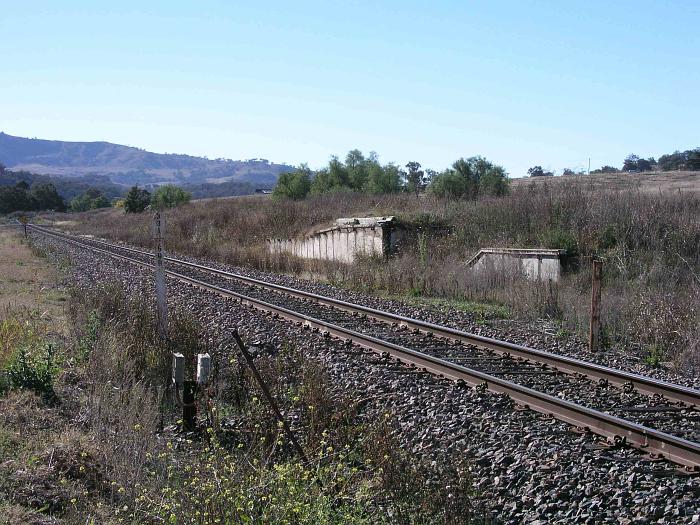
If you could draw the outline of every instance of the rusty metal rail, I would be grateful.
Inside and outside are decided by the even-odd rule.
[[[483,385],[491,391],[507,395],[516,402],[536,412],[548,415],[616,442],[624,442],[654,456],[663,457],[692,471],[700,471],[700,444],[661,432],[515,383],[432,356],[318,319],[170,270],[165,270],[168,276],[201,288],[236,300],[240,303],[321,332],[328,335],[392,357],[408,365],[460,383],[474,386]],[[35,231],[60,238],[68,242],[106,255],[149,268],[154,268],[153,264],[95,246],[75,237],[43,228],[32,226]],[[514,355],[510,346],[528,351],[532,349],[464,333],[468,337],[477,339],[481,346],[496,344],[510,345],[507,350],[493,350]],[[107,246],[154,257],[148,252],[127,248],[102,241],[93,241]],[[420,324],[414,327],[426,331],[429,326],[451,331],[451,329],[411,319],[405,320]],[[686,391],[694,401],[691,405],[696,407],[700,392],[675,385],[670,385]],[[338,301],[344,305],[392,316],[392,322],[399,316]],[[202,266],[172,258],[172,262],[196,268]],[[631,374],[636,377],[665,385],[670,384]],[[221,275],[229,273],[213,269],[207,269]],[[273,288],[286,288],[272,284]],[[296,290],[300,294],[308,293]]]

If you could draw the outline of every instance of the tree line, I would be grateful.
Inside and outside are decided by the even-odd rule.
[[[132,186],[124,198],[118,205],[124,209],[126,213],[139,213],[144,211],[148,208],[162,210],[168,208],[174,208],[191,200],[191,194],[179,187],[171,184],[167,184],[157,188],[152,194],[145,189],[136,186]]]
[[[91,187],[72,198],[68,204],[52,182],[43,182],[46,178],[23,172],[12,172],[0,164],[0,214],[9,214],[15,212],[50,211],[63,212],[81,212],[114,206],[123,208],[127,213],[138,213],[149,208],[158,209],[171,208],[187,202],[191,199],[191,194],[179,187],[171,184],[160,186],[152,194],[146,190],[135,186],[131,188],[123,199],[117,198],[110,199],[101,189]]]
[[[300,165],[295,171],[281,174],[273,191],[273,197],[279,198],[302,199],[309,195],[339,192],[357,192],[377,194],[408,192],[417,194],[422,191],[429,191],[439,196],[454,198],[475,198],[479,194],[502,195],[508,192],[508,178],[504,168],[478,156],[466,159],[461,158],[454,162],[451,167],[439,172],[428,169],[424,170],[419,162],[413,161],[407,163],[404,168],[393,163],[381,164],[377,154],[373,151],[366,157],[358,148],[347,153],[344,162],[336,156],[331,157],[328,165],[314,172],[305,164]]]
[[[40,183],[30,187],[28,183],[23,180],[13,185],[0,186],[0,214],[7,214],[19,211],[35,211],[52,210],[61,212],[65,212],[67,208],[65,201],[58,193],[52,183]]]

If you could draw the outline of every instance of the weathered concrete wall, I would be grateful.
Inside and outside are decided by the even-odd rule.
[[[561,259],[564,252],[560,250],[544,249],[525,249],[487,248],[479,251],[467,264],[471,271],[478,272],[494,271],[506,275],[522,275],[529,279],[546,282],[550,281],[556,282],[560,279],[562,270]]]
[[[268,239],[268,248],[271,253],[287,253],[303,258],[329,260],[352,263],[358,254],[381,256],[388,256],[402,238],[402,233],[394,228],[394,217],[372,217],[370,218],[346,218],[338,219],[333,227],[317,231],[302,238],[288,239]]]

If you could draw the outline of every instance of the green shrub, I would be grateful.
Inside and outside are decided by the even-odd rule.
[[[561,249],[565,250],[567,256],[576,256],[579,252],[578,242],[574,234],[567,230],[559,228],[545,230],[541,236],[540,241],[546,248],[557,249]]]
[[[598,233],[598,247],[602,250],[606,250],[614,247],[617,243],[617,238],[616,229],[614,225],[608,225]]]
[[[273,197],[278,198],[284,198],[297,200],[305,198],[311,190],[311,172],[308,166],[302,165],[294,172],[281,174],[273,191]]]
[[[20,347],[12,358],[6,371],[9,387],[19,389],[29,389],[49,398],[54,397],[53,383],[59,369],[56,363],[55,347],[51,344],[47,344],[42,348],[33,351],[25,347]]]
[[[190,201],[192,196],[190,193],[177,186],[171,184],[167,184],[157,188],[154,192],[151,198],[151,204],[152,208],[160,210],[168,208],[173,208]]]
[[[657,346],[651,346],[648,350],[647,354],[644,359],[644,362],[648,365],[654,367],[659,367],[663,360],[663,350]]]

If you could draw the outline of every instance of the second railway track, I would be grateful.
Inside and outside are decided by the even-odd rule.
[[[471,385],[481,385],[493,391],[507,394],[519,404],[619,442],[625,442],[656,456],[661,456],[695,471],[700,470],[699,418],[700,392],[689,388],[563,356],[469,333],[295,289],[175,258],[169,257],[165,261],[178,271],[168,270],[168,276],[229,297],[305,326],[370,349],[441,376]],[[31,225],[31,230],[143,266],[152,266],[153,254],[147,251],[94,239],[83,238]]]

